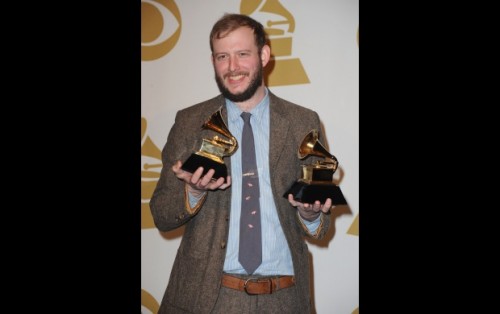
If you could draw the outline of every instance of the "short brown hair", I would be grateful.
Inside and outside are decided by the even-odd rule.
[[[266,34],[263,26],[261,23],[246,15],[238,14],[228,14],[226,13],[215,23],[210,34],[210,48],[213,53],[213,41],[224,37],[231,32],[241,27],[248,27],[253,30],[256,44],[258,48],[259,54],[261,51],[263,46],[266,44],[267,40]]]

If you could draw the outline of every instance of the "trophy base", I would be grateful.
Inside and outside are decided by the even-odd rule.
[[[308,183],[300,181],[296,181],[290,188],[282,197],[288,198],[288,194],[292,194],[295,200],[303,203],[307,203],[312,204],[318,199],[323,205],[327,198],[331,199],[333,205],[342,205],[347,204],[342,192],[339,187],[332,183]]]
[[[200,167],[203,167],[203,176],[211,169],[215,170],[213,177],[215,179],[222,177],[225,179],[227,176],[227,168],[225,164],[217,162],[211,159],[193,153],[182,165],[181,169],[188,172],[193,173]]]

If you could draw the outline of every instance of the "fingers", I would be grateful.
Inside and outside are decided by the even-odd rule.
[[[321,211],[324,213],[328,213],[331,208],[332,210],[335,206],[332,205],[332,200],[329,198],[327,198],[327,199],[321,208]]]
[[[190,183],[196,185],[197,187],[205,189],[212,179],[213,176],[215,172],[215,170],[211,169],[203,176],[203,167],[199,167],[193,174],[191,178]]]
[[[231,185],[231,177],[229,176],[225,179],[221,177],[217,179],[213,178],[215,171],[214,169],[210,169],[204,176],[204,168],[199,166],[194,173],[187,172],[181,169],[182,165],[181,161],[177,161],[172,167],[172,170],[177,177],[187,183],[192,189],[201,191],[221,189],[225,189]]]
[[[315,201],[315,203],[311,205],[310,206],[313,212],[318,213],[321,209],[321,205],[320,201]]]
[[[213,175],[209,173],[207,173],[206,177],[208,176],[211,178],[209,182],[206,186],[206,189],[211,190],[221,189],[221,190],[225,189],[231,185],[231,177],[229,176],[225,179],[222,177],[219,178],[215,180],[214,178],[213,180]]]
[[[298,206],[298,202],[294,200],[293,195],[291,194],[288,195],[288,200],[290,204],[294,207],[297,207]]]
[[[228,176],[225,181],[226,182],[222,184],[217,188],[223,190],[230,186],[231,184],[231,178],[232,177]],[[221,179],[220,177],[219,179]]]
[[[305,209],[310,208],[313,212],[317,213],[320,211],[326,214],[327,213],[332,209],[336,207],[332,204],[332,200],[329,198],[327,198],[324,204],[320,204],[320,202],[316,200],[314,204],[304,204]]]
[[[191,178],[192,174],[188,172],[181,169],[182,164],[181,161],[177,161],[172,167],[172,171],[173,171],[176,177],[188,183]]]
[[[317,200],[313,203],[312,204],[306,203],[302,203],[298,201],[295,200],[292,194],[288,194],[288,200],[289,202],[292,206],[297,208],[302,211],[306,212],[310,212],[319,213],[317,212],[321,211],[324,213],[328,213],[330,209],[336,208],[334,207],[336,206],[332,205],[332,200],[329,198],[326,199],[324,204],[321,204],[319,200]]]
[[[182,173],[180,172],[184,172],[183,171],[181,168],[182,164],[181,161],[177,161],[172,167],[172,171],[176,174],[176,176]]]

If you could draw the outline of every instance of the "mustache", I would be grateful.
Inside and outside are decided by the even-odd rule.
[[[236,76],[240,75],[247,76],[248,78],[249,74],[248,72],[240,72],[242,71],[236,72],[236,71],[234,72],[229,72],[225,74],[224,75],[223,77],[224,79],[229,77],[232,76]]]

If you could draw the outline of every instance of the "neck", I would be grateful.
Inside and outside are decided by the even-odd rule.
[[[245,112],[249,112],[259,104],[264,98],[266,94],[265,90],[265,86],[266,85],[262,84],[251,98],[245,101],[241,102],[237,102],[235,103],[238,107],[241,110]]]

